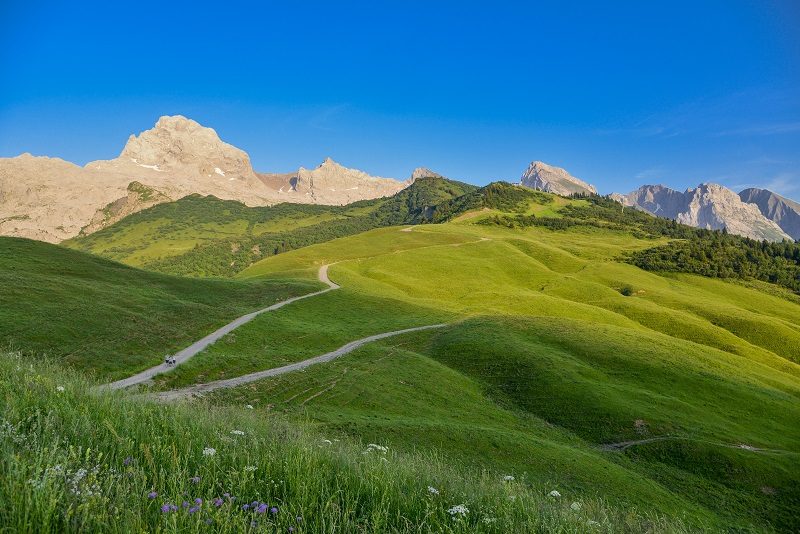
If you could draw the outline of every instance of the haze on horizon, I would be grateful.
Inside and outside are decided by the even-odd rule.
[[[673,3],[665,4],[573,2],[568,9],[497,1],[489,9],[470,2],[406,3],[387,7],[357,1],[344,6],[310,1],[298,7],[270,2],[259,5],[242,3],[166,5],[148,1],[130,5],[4,2],[0,7],[0,158],[27,152],[60,157],[79,164],[118,156],[128,136],[151,127],[160,115],[182,114],[215,129],[225,141],[248,152],[257,171],[277,172],[316,165],[327,156],[375,175],[405,178],[416,165],[480,185],[495,179],[517,180],[531,159],[546,160],[597,186],[600,192],[628,191],[644,183],[662,183],[680,189],[711,181],[736,189],[762,186],[795,199],[800,198],[800,7],[790,0]]]

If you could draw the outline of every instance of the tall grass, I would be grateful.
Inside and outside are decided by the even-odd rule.
[[[563,488],[560,498],[548,494],[557,488],[534,486],[523,480],[504,480],[501,475],[460,470],[434,455],[403,455],[355,442],[329,441],[313,430],[240,407],[212,408],[204,404],[165,406],[115,393],[91,393],[92,383],[76,373],[42,361],[34,363],[17,353],[3,353],[0,362],[0,530],[10,532],[431,532],[682,532],[688,529],[677,519],[669,520],[627,509],[613,509],[600,499],[573,500]]]

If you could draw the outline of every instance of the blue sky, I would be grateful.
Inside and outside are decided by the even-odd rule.
[[[628,191],[644,183],[664,183],[680,189],[710,180],[732,187],[763,186],[800,199],[800,4],[794,0],[627,2],[279,2],[37,2],[0,0],[0,158],[26,152],[60,157],[77,163],[117,157],[129,135],[150,128],[161,114],[183,114],[217,130],[223,139],[247,151],[258,171],[284,171],[316,165],[327,156],[377,175],[406,178],[415,166],[426,166],[446,175],[481,185],[495,179],[517,180],[529,161],[538,159],[564,167],[606,192]]]

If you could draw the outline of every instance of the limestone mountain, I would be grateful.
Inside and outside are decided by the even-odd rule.
[[[429,169],[424,167],[417,167],[412,173],[410,179],[412,182],[420,178],[432,177],[435,178],[445,178],[444,176]]]
[[[337,163],[330,158],[326,158],[316,169],[306,169],[302,167],[298,170],[294,187],[296,194],[308,197],[315,203],[328,204],[347,204],[361,199],[391,196],[408,186],[411,182],[400,182],[390,178],[374,177],[360,170],[347,168]]]
[[[672,219],[684,224],[696,227],[717,230],[725,229],[730,233],[761,240],[778,241],[791,238],[775,222],[765,217],[756,205],[743,202],[739,195],[727,188],[718,184],[708,183],[682,192],[671,189],[662,185],[646,185],[626,195],[615,194],[611,196],[626,205],[638,208],[654,215]]]
[[[391,195],[403,189],[410,183],[375,177],[354,169],[348,169],[328,159],[314,170],[301,169],[295,173],[279,174],[259,174],[254,171],[247,153],[221,140],[214,130],[182,116],[166,116],[160,118],[152,129],[130,137],[119,156],[115,159],[93,161],[82,167],[57,158],[37,157],[26,154],[11,158],[0,158],[0,234],[57,242],[102,228],[129,214],[159,203],[173,201],[191,194],[210,195],[226,200],[237,200],[249,206],[266,206],[282,202],[341,204]]]
[[[739,195],[743,202],[757,205],[762,214],[767,218],[778,224],[784,232],[796,240],[800,240],[800,203],[790,200],[766,189],[750,188],[740,192]]]
[[[597,190],[591,185],[569,174],[565,169],[549,165],[540,161],[533,161],[528,167],[522,175],[520,182],[521,185],[534,189],[566,196],[576,193],[583,194],[596,194]]]

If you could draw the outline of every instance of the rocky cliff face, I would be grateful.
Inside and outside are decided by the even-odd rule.
[[[375,198],[393,195],[408,186],[411,182],[402,182],[392,179],[371,176],[359,170],[347,168],[337,163],[330,158],[326,158],[319,166],[311,170],[301,167],[298,171],[293,189],[297,195],[308,197],[311,202],[326,204],[345,204],[365,198]]]
[[[435,178],[444,178],[444,176],[429,169],[424,167],[417,167],[412,173],[410,180],[412,183],[416,180],[420,178],[432,177]]]
[[[118,158],[91,162],[83,168],[58,158],[36,157],[26,154],[13,158],[0,158],[0,234],[57,242],[84,233],[91,233],[127,215],[158,203],[172,201],[191,194],[212,195],[222,199],[237,200],[251,206],[261,206],[284,202],[339,204],[391,195],[411,184],[389,179],[372,177],[360,171],[345,168],[328,159],[314,170],[300,169],[297,173],[279,174],[256,174],[252,168],[249,157],[244,151],[222,141],[214,130],[182,116],[160,117],[154,128],[130,137]]]
[[[795,240],[800,240],[800,204],[770,191],[763,189],[751,188],[740,191],[739,195],[743,202],[756,205],[764,216],[777,224],[785,232]]]
[[[790,238],[775,222],[764,217],[756,205],[743,202],[736,193],[718,184],[701,184],[696,188],[681,192],[659,185],[646,185],[626,195],[614,195],[614,198],[626,205],[636,207],[655,215],[673,219],[681,223],[695,227],[718,230],[725,228],[730,233],[761,240],[777,241]]]
[[[521,177],[520,184],[527,187],[564,196],[568,196],[575,193],[584,194],[596,194],[597,190],[591,185],[569,174],[565,169],[549,165],[540,161],[533,161],[528,167]]]

